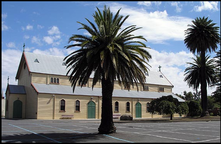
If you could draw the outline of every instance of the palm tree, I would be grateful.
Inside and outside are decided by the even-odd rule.
[[[215,51],[218,48],[217,43],[218,45],[220,41],[219,28],[220,27],[215,27],[216,23],[212,23],[212,20],[208,20],[208,17],[199,18],[197,17],[196,19],[191,22],[194,24],[188,25],[190,27],[186,30],[185,31],[185,37],[184,42],[189,50],[194,53],[197,52],[199,55],[200,53],[201,61],[201,91],[202,107],[203,111],[201,116],[206,116],[204,115],[208,114],[207,107],[207,85],[205,77],[206,77],[206,68],[205,64],[206,60],[205,56],[207,51],[211,52]]]
[[[113,121],[112,102],[112,95],[114,87],[114,81],[117,80],[118,84],[130,90],[131,86],[137,86],[138,91],[138,83],[144,85],[145,79],[145,74],[148,73],[148,68],[149,64],[147,63],[151,57],[148,51],[145,51],[146,45],[138,40],[147,40],[142,36],[135,36],[131,33],[141,28],[138,28],[134,25],[129,26],[120,31],[121,27],[125,21],[129,16],[124,17],[120,15],[119,16],[120,8],[114,16],[108,7],[108,9],[104,6],[103,14],[97,7],[97,10],[93,16],[96,26],[90,20],[86,19],[90,26],[79,22],[82,26],[80,29],[86,30],[91,36],[79,35],[74,35],[70,37],[69,42],[73,41],[74,43],[65,47],[67,48],[76,47],[81,47],[81,48],[71,53],[64,58],[68,68],[67,75],[69,75],[69,79],[72,84],[74,90],[77,83],[81,86],[87,83],[90,75],[94,71],[94,75],[92,85],[92,89],[97,82],[101,80],[102,86],[102,106],[101,123],[98,129],[99,133],[112,133],[116,131]],[[136,41],[133,39],[138,39]]]
[[[195,88],[193,89],[198,89],[200,84],[202,83],[201,80],[201,57],[197,56],[196,55],[196,59],[192,58],[193,62],[187,62],[190,66],[186,68],[184,72],[185,72],[185,76],[184,80],[187,81],[187,82],[189,86]],[[215,71],[215,67],[214,63],[215,63],[214,59],[210,59],[210,56],[207,55],[206,58],[206,76],[204,78],[206,79],[206,83],[211,86],[212,85],[216,82]]]
[[[216,52],[216,56],[213,58],[217,58],[216,59],[215,63],[216,61],[215,67],[216,65],[216,78],[217,80],[215,84],[213,84],[217,86],[215,91],[212,93],[214,98],[215,98],[216,103],[217,102],[220,102],[221,98],[220,94],[221,96],[221,72],[220,74],[221,68],[221,50],[220,50]]]

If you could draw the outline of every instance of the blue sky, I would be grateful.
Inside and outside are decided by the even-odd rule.
[[[2,21],[2,40],[2,91],[4,95],[7,84],[7,77],[10,77],[9,84],[17,84],[15,78],[22,53],[23,43],[25,43],[25,51],[50,55],[65,56],[75,49],[66,50],[64,46],[68,45],[68,38],[74,34],[82,34],[89,35],[85,30],[78,30],[81,26],[77,21],[87,24],[86,18],[93,22],[93,16],[97,6],[101,11],[106,4],[111,10],[114,13],[121,8],[120,14],[124,16],[130,15],[123,26],[135,25],[143,28],[134,33],[136,35],[143,35],[147,40],[146,45],[151,48],[149,51],[152,56],[152,58],[149,63],[151,66],[151,70],[157,71],[160,64],[162,66],[161,70],[174,86],[173,91],[174,93],[183,94],[183,90],[190,91],[194,91],[183,81],[184,77],[184,71],[187,66],[186,62],[191,62],[191,58],[193,54],[189,52],[184,43],[185,34],[184,32],[192,22],[196,17],[207,17],[210,19],[220,27],[220,2],[214,1],[205,2],[205,1],[200,2],[182,1],[179,2],[173,1],[162,2],[158,1],[105,1],[64,1],[66,2],[58,1],[40,2],[34,1],[28,2],[6,1],[2,1],[2,9],[1,13]],[[209,94],[215,90],[215,88],[208,88],[208,92]],[[210,53],[211,57],[215,57],[215,53]]]

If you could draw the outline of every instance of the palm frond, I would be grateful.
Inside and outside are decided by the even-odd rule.
[[[78,22],[82,27],[78,29],[83,29],[87,31],[91,36],[79,35],[76,34],[70,37],[68,43],[73,42],[75,43],[64,47],[66,48],[77,47],[81,47],[81,49],[75,51],[70,54],[64,58],[66,62],[68,70],[67,73],[74,89],[76,85],[82,86],[87,83],[90,76],[93,71],[94,74],[92,88],[93,88],[99,80],[100,82],[102,78],[109,79],[113,83],[117,78],[119,85],[120,85],[130,90],[131,86],[136,86],[138,91],[139,84],[140,82],[142,86],[145,82],[145,73],[148,73],[148,62],[151,57],[148,51],[145,50],[146,46],[141,40],[148,41],[142,36],[136,36],[132,33],[142,28],[135,25],[132,25],[127,27],[120,31],[121,27],[126,20],[130,15],[124,16],[119,15],[120,8],[114,16],[110,9],[105,6],[102,13],[98,8],[93,15],[95,23],[94,25],[90,20],[86,19],[89,25]]]

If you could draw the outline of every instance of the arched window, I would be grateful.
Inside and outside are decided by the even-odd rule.
[[[130,103],[128,101],[126,104],[126,112],[130,112]]]
[[[65,111],[65,100],[63,98],[60,102],[60,111]]]
[[[75,107],[75,111],[80,111],[80,101],[78,100],[76,100]]]
[[[115,111],[113,112],[119,112],[119,104],[116,100],[115,105]]]
[[[53,83],[53,78],[51,76],[51,83]]]
[[[56,78],[54,78],[54,83],[56,83]]]
[[[148,102],[147,101],[146,108],[146,112],[149,112],[150,103]]]
[[[59,78],[57,78],[57,84],[59,84]]]

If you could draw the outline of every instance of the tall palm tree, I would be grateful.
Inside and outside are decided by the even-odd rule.
[[[201,61],[201,92],[202,104],[203,112],[201,116],[206,116],[204,115],[208,114],[207,107],[207,85],[205,77],[206,75],[206,69],[205,64],[206,60],[205,56],[208,51],[210,52],[214,51],[219,47],[216,45],[220,43],[219,27],[215,26],[216,24],[217,23],[212,23],[212,20],[208,20],[208,17],[199,18],[197,17],[196,19],[191,22],[194,24],[188,25],[190,27],[186,30],[185,31],[185,37],[184,42],[189,50],[194,53],[197,52],[199,55],[200,53]]]
[[[221,48],[220,50],[216,52],[216,56],[213,58],[217,58],[216,59],[215,63],[216,61],[215,67],[216,65],[216,78],[217,80],[215,84],[213,85],[217,86],[215,91],[212,93],[214,98],[215,98],[216,103],[217,102],[220,102],[221,98],[221,71],[220,73],[221,69]]]
[[[112,133],[116,131],[113,121],[112,102],[112,95],[114,87],[114,81],[117,80],[120,85],[130,90],[131,86],[137,86],[138,91],[138,83],[144,85],[145,79],[145,74],[148,73],[148,62],[151,57],[148,51],[145,51],[146,45],[138,40],[147,40],[142,36],[135,36],[131,33],[141,28],[136,28],[136,26],[132,25],[120,30],[122,25],[129,16],[124,17],[120,15],[119,16],[120,8],[114,16],[110,9],[104,6],[103,14],[97,7],[97,10],[93,16],[94,18],[95,24],[94,24],[86,18],[86,19],[90,26],[79,22],[82,26],[82,27],[78,29],[85,29],[91,36],[81,35],[74,35],[70,37],[69,42],[73,41],[74,43],[65,47],[67,48],[76,47],[81,47],[81,48],[71,53],[64,58],[68,68],[67,75],[69,75],[69,79],[72,84],[74,90],[77,83],[81,86],[87,83],[90,75],[94,71],[94,75],[92,85],[92,89],[97,82],[101,80],[102,86],[102,108],[101,123],[98,129],[99,133]]]
[[[198,89],[201,83],[202,83],[201,80],[202,75],[201,74],[201,58],[200,56],[196,56],[196,58],[192,58],[193,62],[187,62],[190,66],[185,69],[184,73],[185,77],[184,80],[187,81],[187,82],[189,86],[195,88],[193,89]],[[207,80],[206,81],[208,85],[213,85],[216,81],[215,73],[215,68],[216,68],[214,64],[216,64],[215,63],[214,59],[210,59],[210,56],[207,55],[205,59],[206,59],[206,76],[203,78]]]

